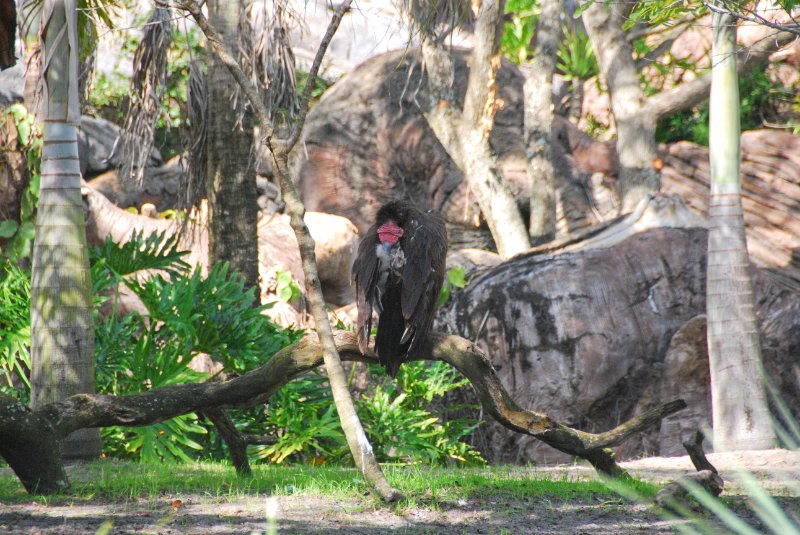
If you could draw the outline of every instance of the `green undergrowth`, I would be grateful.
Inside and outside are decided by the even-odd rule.
[[[200,462],[187,464],[157,463],[137,463],[114,460],[104,460],[68,468],[72,486],[66,494],[45,497],[28,495],[12,472],[0,474],[0,503],[19,503],[33,500],[44,504],[66,500],[75,502],[104,500],[115,501],[159,499],[166,496],[178,498],[184,495],[199,495],[214,499],[224,498],[240,499],[262,495],[294,495],[324,497],[364,497],[368,489],[357,471],[351,468],[332,466],[286,466],[264,465],[253,466],[253,477],[240,478],[229,464]],[[510,467],[460,467],[454,468],[399,466],[385,466],[389,482],[408,496],[398,507],[412,507],[456,502],[460,500],[494,500],[506,498],[539,497],[562,501],[587,499],[618,500],[620,495],[598,479],[584,479],[538,471],[534,468]],[[637,495],[651,497],[659,488],[647,482],[631,479],[624,484]]]

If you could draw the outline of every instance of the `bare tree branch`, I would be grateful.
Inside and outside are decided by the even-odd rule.
[[[668,91],[660,93],[649,98],[644,105],[643,113],[655,114],[656,118],[662,117],[697,106],[708,99],[709,90],[711,82],[711,74],[710,72],[689,82],[684,83]],[[748,48],[738,51],[738,63],[737,67],[740,75],[744,75],[767,62],[771,54],[795,40],[797,36],[791,32],[785,31],[777,33],[765,38]]]
[[[766,18],[758,12],[739,2],[709,2],[703,1],[702,4],[712,12],[726,15],[732,18],[753,23],[761,26],[765,26],[781,32],[788,32],[800,37],[800,22],[791,13],[787,13],[793,22],[789,23],[785,22],[781,23],[772,21]]]
[[[330,43],[344,15],[349,12],[351,0],[347,0],[337,9],[321,42],[309,71],[306,84],[300,102],[300,109],[296,120],[292,127],[291,133],[288,138],[285,149],[288,154],[292,149],[299,139],[309,106],[311,93],[316,84],[318,74],[323,58]]]

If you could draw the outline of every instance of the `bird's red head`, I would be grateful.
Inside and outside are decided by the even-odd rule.
[[[404,234],[404,230],[400,227],[393,223],[387,223],[380,226],[377,231],[380,240],[382,244],[395,245]]]

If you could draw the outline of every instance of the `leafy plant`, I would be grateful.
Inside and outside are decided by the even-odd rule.
[[[118,319],[113,313],[96,324],[97,382],[99,391],[117,395],[129,394],[154,388],[208,379],[207,374],[194,371],[188,366],[192,359],[203,353],[222,363],[227,373],[241,373],[261,364],[276,351],[298,338],[294,331],[282,331],[261,313],[266,307],[254,306],[254,289],[245,290],[243,282],[226,264],[216,264],[205,277],[198,266],[193,270],[181,259],[185,253],[177,250],[177,240],[162,233],[145,237],[135,233],[127,244],[119,245],[109,239],[92,253],[94,285],[97,291],[112,290],[116,298],[122,284],[140,298],[147,310],[147,319],[135,312]],[[188,460],[203,448],[202,437],[207,431],[192,413],[151,426],[139,428],[104,428],[108,452],[117,455],[132,455],[146,460],[163,459]],[[143,282],[135,275],[144,270],[159,270]]]
[[[287,270],[278,270],[276,273],[276,278],[277,284],[276,293],[280,300],[287,303],[292,303],[301,298],[302,294],[299,284],[293,278],[291,271]]]
[[[747,77],[739,77],[740,109],[741,130],[755,129],[763,126],[764,118],[772,113],[774,96],[785,91],[780,83],[771,80],[765,68],[761,67],[753,70]],[[658,122],[656,133],[656,141],[663,143],[668,143],[684,140],[689,140],[700,145],[708,146],[708,103],[703,106],[667,117]]]
[[[412,362],[403,365],[395,381],[385,380],[377,385],[373,394],[361,397],[357,403],[359,413],[370,440],[384,460],[422,461],[437,464],[453,461],[469,463],[479,463],[483,461],[479,454],[461,439],[471,433],[477,426],[479,422],[463,419],[445,421],[430,412],[428,407],[432,401],[450,391],[468,384],[466,379],[460,378],[454,369],[442,362]],[[447,411],[454,411],[463,407],[462,406],[448,406]]]
[[[136,312],[119,319],[111,315],[96,325],[97,387],[99,392],[116,395],[132,394],[160,387],[203,380],[207,375],[188,368],[187,347],[169,329],[152,322],[148,322]],[[199,425],[195,414],[186,414],[151,426],[130,428],[116,426],[103,428],[104,446],[109,454],[119,456],[132,456],[145,461],[172,459],[191,461],[186,449],[201,451],[202,447],[195,439],[195,435],[201,435],[207,432],[203,426]]]
[[[315,85],[312,89],[310,94],[312,102],[318,100],[323,94],[332,84],[328,82],[321,76],[316,76]],[[305,91],[305,87],[308,82],[308,72],[301,69],[296,69],[297,83],[297,93],[301,94]]]
[[[0,392],[9,395],[26,403],[29,399],[30,385],[28,377],[31,365],[30,352],[30,274],[4,259],[0,263]]]
[[[253,458],[278,463],[288,460],[296,462],[309,462],[318,458],[331,459],[344,457],[348,451],[340,426],[339,420],[326,378],[317,372],[313,372],[302,378],[296,380],[282,388],[270,398],[269,407],[257,418],[251,418],[241,427],[249,432],[274,436],[277,440],[274,444],[253,448]]]
[[[463,289],[466,285],[466,269],[462,266],[454,266],[447,271],[447,275],[439,295],[437,302],[437,306],[441,306],[448,302],[454,289]]]
[[[453,461],[471,463],[483,462],[479,454],[462,440],[479,424],[473,420],[455,419],[446,422],[429,411],[430,404],[451,390],[465,386],[469,381],[459,377],[456,371],[440,361],[432,364],[414,362],[403,365],[394,381],[387,380],[381,366],[368,366],[369,376],[379,382],[372,390],[356,398],[356,408],[366,431],[381,461],[416,461],[440,464]],[[276,444],[254,448],[252,454],[254,458],[272,462],[328,463],[349,462],[349,450],[341,431],[326,378],[314,372],[285,386],[271,398],[268,410],[251,409],[247,414],[236,413],[240,429],[249,433],[276,436]],[[446,411],[458,410],[462,406],[452,405]]]
[[[557,55],[558,60],[557,69],[563,74],[565,79],[573,83],[579,83],[596,75],[599,71],[596,57],[588,35],[582,31],[570,29],[567,25],[562,25],[562,31],[564,38],[559,44]]]
[[[504,25],[500,48],[501,54],[517,65],[527,62],[530,55],[530,47],[540,12],[540,4],[538,0],[509,0],[505,5],[505,12],[508,17]]]
[[[16,127],[19,147],[25,152],[25,156],[29,180],[21,198],[19,221],[9,220],[0,221],[0,238],[9,239],[6,248],[3,252],[3,256],[15,261],[24,258],[30,257],[35,233],[35,215],[38,198],[40,179],[42,135],[38,130],[35,116],[28,113],[25,107],[20,104],[12,104],[6,108],[7,113],[12,114]],[[7,147],[13,150],[15,147]]]

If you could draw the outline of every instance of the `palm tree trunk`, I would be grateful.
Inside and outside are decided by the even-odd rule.
[[[233,89],[236,83],[229,70],[212,54],[209,63],[207,82],[208,87],[207,182],[207,192],[209,203],[209,250],[211,263],[218,261],[227,261],[239,272],[248,286],[258,288],[257,221],[258,212],[251,114],[243,112],[244,96],[240,94],[236,101],[232,98],[236,93]],[[216,0],[208,2],[209,17],[212,24],[220,32],[227,47],[232,50],[238,49],[238,24],[242,2],[233,0]]]
[[[711,380],[714,451],[724,451],[748,449],[756,450],[774,447],[775,437],[764,388],[759,329],[752,286],[751,267],[747,251],[741,200],[739,99],[736,63],[736,21],[732,16],[714,13],[712,17],[713,27],[712,77],[709,126],[711,178],[707,286],[708,345]]]
[[[45,78],[46,105],[41,180],[33,254],[31,312],[32,355],[31,402],[33,407],[60,400],[78,393],[94,391],[94,338],[92,308],[92,287],[87,248],[83,205],[80,192],[80,173],[77,142],[77,125],[80,117],[78,77],[77,0],[51,0],[46,2],[42,13],[43,45],[43,74]],[[77,431],[65,442],[62,454],[69,458],[97,458],[100,452],[100,436],[97,428]]]

